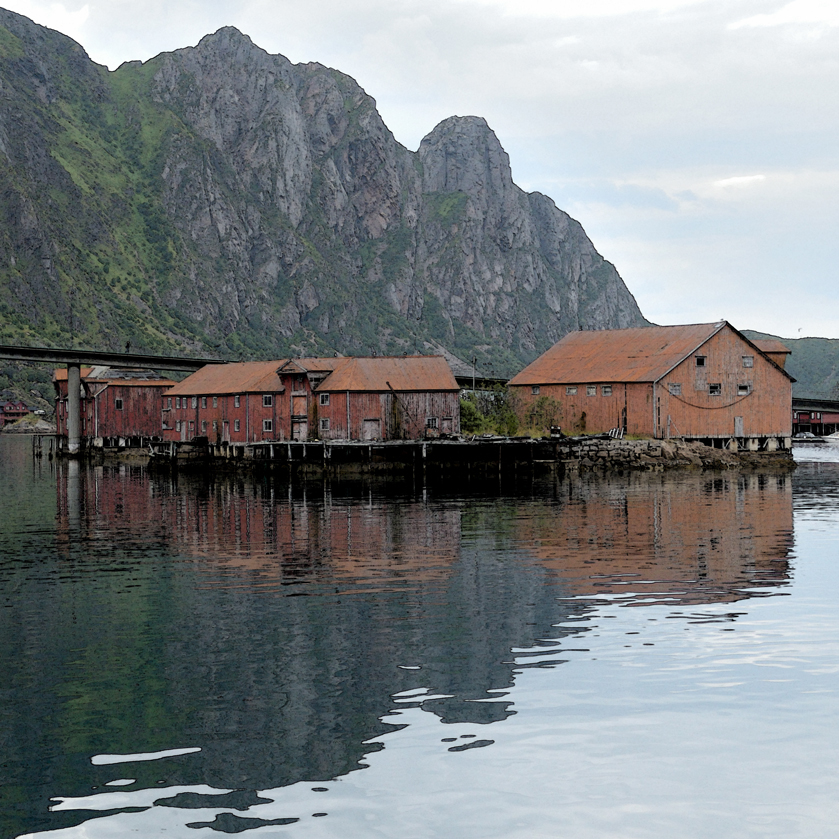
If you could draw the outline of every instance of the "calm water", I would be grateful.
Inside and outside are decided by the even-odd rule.
[[[271,479],[161,477],[129,466],[89,468],[31,460],[28,439],[0,438],[0,837],[190,837],[231,833],[281,837],[834,837],[839,835],[839,567],[839,449],[801,452],[795,475],[684,474],[521,482],[517,486],[461,489],[380,482],[291,484]]]

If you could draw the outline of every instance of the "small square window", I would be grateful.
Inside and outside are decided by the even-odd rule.
[[[270,394],[263,394],[263,407],[269,407],[273,406],[273,396]]]
[[[217,409],[218,405],[218,397],[213,396],[212,401],[212,407]]]
[[[115,409],[118,410],[122,410],[123,408],[123,399],[119,398],[115,398]]]
[[[738,384],[738,396],[744,396],[748,395],[751,391],[751,384]]]
[[[612,394],[612,386],[602,386],[601,390],[603,396],[611,396]]]
[[[203,408],[207,408],[207,397],[202,397],[201,400],[201,407]]]
[[[234,423],[234,431],[239,433],[240,429],[240,420],[235,418]]]
[[[706,357],[698,355],[695,357],[696,367],[706,367]]]
[[[754,356],[742,356],[742,366],[745,368],[752,368],[754,365]]]
[[[669,383],[668,386],[669,393],[672,395],[681,395],[681,383]]]
[[[566,389],[566,394],[569,395],[576,395],[577,393],[577,386],[567,386]]]
[[[319,422],[320,422],[320,431],[330,431],[330,418],[321,418]]]
[[[540,386],[532,386],[531,391],[533,395],[539,395],[540,393]]]
[[[240,396],[235,394],[234,399],[234,405],[235,409],[240,407]]]
[[[721,395],[721,383],[713,383],[709,385],[709,395]]]
[[[322,406],[328,406],[330,403],[330,393],[320,393],[319,396],[319,404]]]
[[[588,385],[586,388],[586,392],[587,396],[596,396],[596,392],[597,390],[596,385]]]
[[[272,430],[272,420],[266,419],[267,420],[263,420],[263,432],[271,432]]]
[[[427,417],[426,427],[429,428],[436,429],[438,426],[438,421],[436,417]]]

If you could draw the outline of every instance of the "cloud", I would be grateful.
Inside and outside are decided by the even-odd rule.
[[[45,27],[59,31],[79,42],[85,36],[87,22],[91,11],[88,2],[83,5],[71,4],[55,3],[44,3],[37,0],[7,0],[3,4],[4,8],[25,16]]]
[[[820,24],[828,26],[839,26],[839,7],[834,0],[795,0],[772,13],[755,15],[729,24],[729,28],[734,29],[746,27],[771,27],[792,24]]]

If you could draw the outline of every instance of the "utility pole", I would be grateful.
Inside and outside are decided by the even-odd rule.
[[[472,386],[472,390],[474,393],[476,382],[475,383],[476,376],[476,359],[474,355],[472,361],[473,369]]]

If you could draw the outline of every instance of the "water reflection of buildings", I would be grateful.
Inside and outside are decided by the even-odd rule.
[[[631,595],[637,604],[663,602],[689,604],[728,602],[752,596],[755,590],[784,583],[789,577],[788,552],[793,541],[792,482],[788,475],[738,473],[670,476],[635,474],[619,481],[599,478],[563,484],[558,506],[537,508],[520,517],[516,535],[574,595]]]
[[[89,751],[138,752],[184,743],[202,745],[201,756],[179,768],[170,781],[262,790],[302,779],[333,778],[355,767],[397,691],[421,687],[453,697],[428,705],[445,721],[493,722],[511,712],[505,701],[487,702],[487,691],[512,685],[511,647],[537,646],[542,639],[578,631],[555,626],[586,613],[585,598],[600,593],[643,592],[689,604],[731,601],[785,580],[792,519],[791,488],[786,477],[637,475],[620,479],[593,478],[531,486],[526,494],[443,498],[392,483],[284,485],[271,479],[157,477],[131,466],[79,469],[59,464],[58,536],[62,557],[85,560],[78,575],[65,562],[61,596],[54,604],[56,624],[93,614],[97,621],[75,631],[73,651],[58,652],[56,659],[76,657],[67,694],[91,698],[66,708],[66,724],[83,744],[90,730],[98,733]],[[154,719],[154,734],[138,740],[115,719]],[[124,708],[102,709],[103,684],[115,687],[107,694]],[[55,632],[56,645],[69,635]]]

